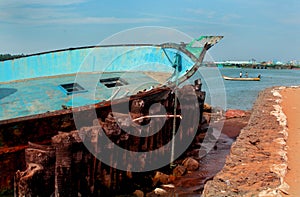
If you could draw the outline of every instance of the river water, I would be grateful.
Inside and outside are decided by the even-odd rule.
[[[200,68],[198,74],[193,77],[201,77],[203,85],[202,88],[207,94],[206,98],[206,102],[214,106],[218,106],[224,109],[238,109],[249,110],[252,108],[253,104],[257,98],[259,92],[269,87],[278,86],[293,86],[300,85],[300,70],[281,69],[252,69],[230,68]],[[257,77],[259,73],[261,76],[261,81],[230,81],[222,79],[222,75],[233,77],[239,77],[240,70],[244,73],[248,72],[249,77]]]

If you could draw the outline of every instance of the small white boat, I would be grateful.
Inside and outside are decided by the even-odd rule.
[[[247,78],[232,77],[224,76],[223,74],[223,79],[227,80],[238,81],[260,81],[260,78],[259,77],[251,78],[247,77]]]

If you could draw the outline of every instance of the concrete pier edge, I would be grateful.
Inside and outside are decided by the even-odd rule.
[[[260,92],[256,101],[253,107],[251,116],[248,124],[241,132],[239,136],[232,146],[230,153],[226,158],[226,162],[222,170],[211,180],[205,184],[202,196],[206,197],[211,196],[281,196],[288,193],[289,186],[284,180],[287,170],[287,148],[286,141],[288,136],[287,127],[287,119],[281,107],[282,97],[279,92],[286,87],[276,87],[268,88]]]

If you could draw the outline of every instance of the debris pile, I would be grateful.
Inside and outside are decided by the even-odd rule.
[[[150,178],[144,178],[145,184],[152,185],[153,181],[151,172],[139,173],[154,163],[162,156],[170,158],[171,147],[160,149],[172,139],[173,121],[176,117],[176,131],[179,137],[176,142],[175,151],[176,153],[176,146],[180,147],[188,136],[195,136],[202,119],[205,92],[201,92],[201,83],[194,86],[188,85],[178,89],[178,93],[177,97],[180,102],[177,106],[176,112],[179,116],[174,117],[170,116],[174,111],[174,92],[170,91],[166,98],[161,98],[158,104],[153,99],[145,100],[141,98],[133,100],[130,104],[130,112],[127,114],[120,112],[105,111],[96,119],[92,121],[94,125],[84,127],[68,132],[59,132],[57,136],[52,137],[51,144],[44,146],[30,143],[26,151],[26,163],[27,169],[24,171],[18,171],[15,176],[15,196],[49,196],[53,194],[56,196],[90,196],[94,195],[99,196],[106,196],[126,191],[131,194],[139,188],[135,180],[139,179],[141,176]],[[190,158],[184,161],[181,167],[178,166],[174,173],[178,174],[184,174],[186,170],[195,170],[199,168],[198,162]],[[182,116],[182,111],[190,111],[184,117],[188,126],[179,126]],[[105,160],[110,160],[109,165],[96,158],[107,152]],[[115,145],[132,152],[129,153],[121,153],[114,149]],[[137,156],[134,152],[142,152],[152,151],[149,157],[141,155]],[[164,117],[152,117],[151,114],[168,114]],[[172,176],[167,175],[167,180],[172,180]],[[116,162],[120,158],[122,158],[122,162]],[[192,102],[196,97],[197,102]],[[200,113],[200,118],[195,113]],[[117,170],[121,168],[126,170]]]

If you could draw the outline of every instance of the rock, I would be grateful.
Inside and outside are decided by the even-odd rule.
[[[199,167],[199,162],[196,160],[190,157],[186,158],[182,163],[182,165],[189,171],[194,171],[198,169]]]
[[[284,177],[287,171],[287,164],[283,163],[281,164],[273,164],[270,170],[270,171],[275,173],[281,177]]]
[[[169,175],[169,183],[173,183],[176,179],[176,176],[172,175]]]
[[[160,195],[166,195],[167,193],[167,191],[163,189],[159,188],[156,188],[154,191],[155,194]]]
[[[186,167],[179,165],[177,166],[176,167],[173,171],[173,175],[179,177],[177,176],[181,176],[185,174],[187,169],[186,168]]]
[[[153,184],[154,186],[160,183],[163,184],[168,184],[170,181],[170,176],[161,172],[157,171],[153,179],[151,180],[153,180]]]
[[[245,111],[243,110],[236,110],[230,109],[226,111],[225,115],[226,119],[235,118],[241,117],[245,117],[246,115]]]
[[[285,136],[282,132],[285,128],[277,122],[277,118],[271,113],[274,109],[277,103],[271,94],[271,89],[267,89],[260,93],[259,96],[253,107],[252,113],[248,124],[242,129],[240,134],[236,141],[232,144],[230,155],[227,156],[225,165],[221,171],[210,181],[206,182],[202,195],[207,197],[210,196],[280,196],[286,194],[288,191],[288,186],[281,183],[286,172],[287,164],[286,160],[282,156],[282,151],[286,151],[286,146],[274,141]],[[228,110],[226,113],[227,122],[230,122],[230,125],[225,125],[228,127],[234,126],[235,119],[230,120],[229,118],[248,116],[249,112],[240,110]],[[247,119],[245,118],[235,118],[238,119]]]
[[[289,195],[289,190],[290,186],[285,182],[284,182],[279,186],[279,190],[286,195]]]
[[[215,113],[221,115],[225,112],[224,111],[221,107],[217,106],[213,108],[212,107],[211,113]]]
[[[209,114],[212,110],[212,108],[209,104],[205,103],[204,102],[203,111],[205,112],[209,112]]]
[[[176,187],[172,184],[165,184],[163,185],[162,186],[162,187],[172,189],[174,189]]]
[[[144,197],[144,192],[140,190],[135,190],[135,192],[133,192],[133,195],[139,197]]]
[[[202,116],[202,121],[201,122],[202,124],[209,123],[210,123],[211,115],[211,113],[204,112]]]

